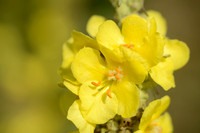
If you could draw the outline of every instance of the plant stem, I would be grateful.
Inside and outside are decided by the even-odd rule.
[[[143,6],[144,0],[109,0],[115,9],[115,17],[114,17],[117,23],[121,23],[119,22],[125,17],[133,13],[137,13],[135,14],[139,13],[139,11],[143,9]]]

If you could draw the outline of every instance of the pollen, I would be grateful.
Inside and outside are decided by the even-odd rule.
[[[151,131],[157,133],[162,133],[163,131],[162,127],[159,126],[158,123],[153,123],[152,126],[153,126]]]
[[[101,82],[100,80],[98,83],[94,82],[91,82],[92,84],[96,86],[100,86]]]
[[[108,74],[109,78],[110,77],[114,76],[114,74]]]
[[[134,46],[134,44],[123,44],[123,46],[129,48],[133,48]]]
[[[115,78],[119,80],[120,79],[119,75],[121,74],[117,73],[115,76]]]
[[[117,68],[113,70],[109,70],[108,73],[108,80],[119,80],[123,77],[122,70],[120,67],[118,68]]]
[[[108,97],[112,98],[111,93],[111,89],[109,87],[107,91],[106,92],[106,93],[108,96]]]
[[[155,126],[158,126],[158,124],[156,123],[152,124]]]
[[[122,71],[118,68],[114,69],[116,70],[119,75],[121,72]]]

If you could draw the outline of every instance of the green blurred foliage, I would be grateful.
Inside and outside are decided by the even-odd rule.
[[[57,71],[62,61],[62,45],[70,36],[72,21],[69,16],[68,6],[69,8],[71,1],[61,0],[52,1],[44,0],[1,0],[0,3],[0,76],[0,132],[9,133],[60,133],[68,131],[73,127],[72,123],[66,120],[66,110],[72,103],[72,101],[75,96],[64,88],[61,88],[57,85],[61,80]],[[65,96],[65,99],[63,103],[63,96]]]

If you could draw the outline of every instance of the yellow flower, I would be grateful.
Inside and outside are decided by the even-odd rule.
[[[164,40],[162,36],[158,33],[156,31],[156,26],[155,19],[152,18],[148,21],[145,19],[137,15],[130,15],[122,20],[122,30],[121,32],[117,25],[113,21],[109,20],[105,21],[102,25],[100,25],[99,29],[96,35],[97,42],[99,43],[100,47],[100,49],[106,58],[118,62],[122,62],[124,58],[123,59],[122,53],[126,53],[126,52],[131,50],[137,57],[133,56],[133,58],[138,58],[138,59],[146,68],[148,70],[152,67],[156,65],[163,57]]]
[[[95,29],[95,31],[97,40],[100,45],[100,49],[107,59],[107,60],[111,60],[117,62],[123,62],[124,56],[123,58],[123,53],[132,53],[131,57],[127,56],[126,58],[134,58],[141,62],[149,72],[153,80],[164,88],[164,90],[168,90],[172,87],[175,87],[173,72],[177,69],[183,66],[188,61],[189,55],[189,51],[187,47],[184,43],[177,40],[166,40],[157,32],[161,32],[164,36],[166,32],[166,23],[164,19],[159,12],[152,11],[148,11],[150,17],[148,21],[136,15],[131,15],[125,18],[122,22],[122,34],[118,26],[114,22],[110,20],[103,22],[104,18],[100,23],[104,24],[95,26],[100,28],[97,33]],[[95,17],[91,20],[96,21],[100,20]],[[157,27],[156,21],[158,23]],[[94,25],[90,27],[95,27]],[[92,35],[95,36],[95,34]]]
[[[138,59],[130,58],[125,58],[122,63],[118,63],[105,60],[99,51],[93,48],[85,47],[80,50],[76,55],[72,63],[72,72],[77,81],[82,84],[80,88],[79,95],[81,102],[81,108],[80,108],[84,118],[89,122],[97,124],[101,124],[106,122],[117,114],[121,115],[126,118],[134,116],[137,112],[139,104],[139,90],[135,84],[138,84],[143,82],[147,74],[147,73],[143,65],[136,60]],[[133,55],[129,52],[124,54],[124,56],[132,57]]]
[[[189,53],[190,53],[189,49],[185,43],[178,40],[165,39],[165,43],[163,56],[166,57],[158,64],[151,69],[150,74],[152,78],[157,84],[161,85],[164,89],[164,90],[168,90],[173,87],[175,87],[175,85],[173,73],[174,71],[179,69],[185,65],[188,62],[189,58]],[[155,18],[158,26],[158,30],[157,31],[164,35],[166,34],[166,22],[165,20],[159,12],[153,11],[147,11],[148,15]]]
[[[80,100],[76,100],[72,105],[68,111],[68,113],[67,118],[73,122],[79,130],[80,133],[94,133],[94,130],[96,125],[88,122],[85,120],[80,111]],[[75,133],[77,132],[76,130]]]
[[[167,113],[163,114],[165,115],[160,116],[168,107],[170,102],[170,98],[168,96],[164,96],[163,98],[156,100],[150,103],[146,109],[144,111],[141,120],[140,119],[139,129],[133,133],[172,133],[173,131],[172,121],[170,115]]]
[[[63,61],[60,69],[60,73],[63,79],[63,84],[71,91],[75,94],[78,95],[79,87],[80,89],[80,84],[74,77],[71,71],[71,64],[74,58],[74,57],[78,51],[82,48],[86,46],[94,48],[99,49],[98,46],[99,47],[96,41],[88,36],[85,35],[80,32],[76,31],[72,31],[72,38],[69,39],[63,46]]]

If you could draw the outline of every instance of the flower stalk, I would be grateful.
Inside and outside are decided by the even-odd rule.
[[[109,0],[113,7],[114,7],[115,11],[115,17],[114,17],[116,22],[118,23],[122,22],[119,20],[121,20],[127,16],[134,13],[137,13],[143,9],[144,0]]]

